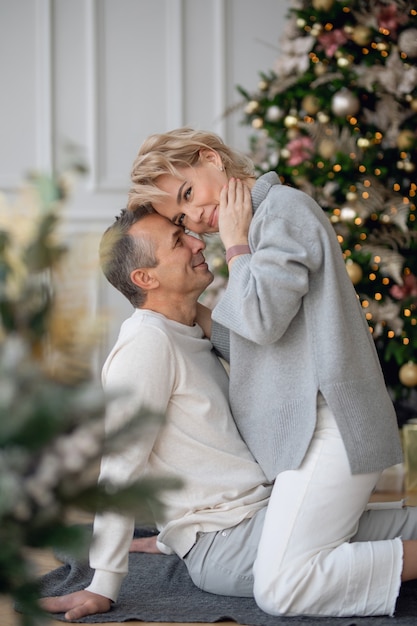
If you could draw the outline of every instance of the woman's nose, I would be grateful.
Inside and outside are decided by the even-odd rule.
[[[190,206],[188,210],[188,214],[190,219],[194,222],[197,223],[201,222],[203,215],[204,211],[204,207],[198,206]]]

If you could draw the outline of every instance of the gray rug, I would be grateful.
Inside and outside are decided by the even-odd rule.
[[[112,622],[126,622],[130,620],[139,620],[149,622],[205,622],[234,621],[240,624],[255,626],[302,626],[320,624],[347,626],[396,626],[417,625],[417,581],[402,585],[395,617],[330,618],[300,617],[273,617],[266,614],[258,608],[253,599],[215,595],[201,591],[191,581],[185,566],[181,560],[175,556],[154,555],[135,553],[130,555],[129,573],[122,586],[118,602],[114,604],[110,612],[88,617],[77,621],[83,623]],[[92,571],[86,562],[80,562],[66,557],[64,565],[40,578],[41,588],[41,596],[54,596],[72,592],[85,588],[91,580]],[[55,614],[56,619],[65,621],[63,614]],[[146,535],[150,532],[145,528],[143,532],[139,531],[136,535]]]

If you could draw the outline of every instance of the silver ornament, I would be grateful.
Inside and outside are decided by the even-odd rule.
[[[268,121],[273,121],[271,122],[277,121],[282,118],[283,114],[283,110],[278,107],[279,106],[273,105],[269,107],[268,108],[266,112],[265,117]]]
[[[340,117],[350,115],[355,115],[359,111],[360,107],[360,103],[358,97],[354,94],[347,88],[343,88],[338,92],[333,95],[331,102],[331,108],[334,114]]]
[[[417,28],[410,28],[401,32],[398,38],[398,47],[400,51],[404,52],[407,56],[412,58],[417,57]]]

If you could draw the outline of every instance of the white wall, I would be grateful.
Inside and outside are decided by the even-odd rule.
[[[188,124],[218,132],[226,142],[241,150],[247,151],[249,128],[241,126],[241,111],[225,116],[225,111],[239,102],[238,83],[249,90],[256,89],[260,71],[271,70],[278,55],[278,41],[285,22],[290,0],[0,0],[0,189],[13,195],[28,170],[57,171],[64,169],[68,156],[64,147],[69,143],[80,147],[89,168],[89,175],[79,183],[67,211],[68,232],[74,236],[92,233],[94,242],[124,205],[129,184],[130,168],[140,143],[149,134]],[[130,305],[112,288],[100,285],[96,306],[108,308],[112,321],[104,350],[113,339],[121,318],[130,312]]]

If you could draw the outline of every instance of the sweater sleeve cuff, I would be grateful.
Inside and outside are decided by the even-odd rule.
[[[157,539],[156,544],[156,545],[160,552],[166,555],[170,555],[175,554],[173,550],[168,546]]]
[[[86,590],[100,595],[110,599],[114,602],[117,600],[121,585],[126,575],[102,570],[95,570],[92,581]]]

